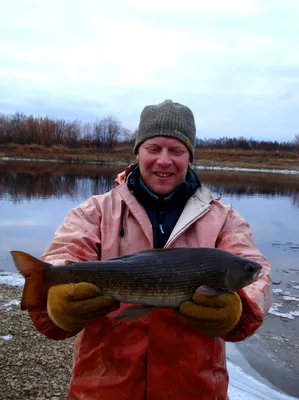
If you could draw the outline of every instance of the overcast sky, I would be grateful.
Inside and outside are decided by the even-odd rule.
[[[299,0],[147,0],[12,0],[0,2],[0,112],[10,114],[19,111],[27,114],[72,120],[93,121],[107,115],[114,115],[129,129],[137,128],[140,113],[145,105],[157,103],[169,98],[189,106],[195,114],[198,137],[244,136],[257,139],[292,140],[299,129]]]

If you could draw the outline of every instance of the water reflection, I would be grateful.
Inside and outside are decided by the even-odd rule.
[[[93,165],[74,165],[47,163],[0,162],[0,270],[16,271],[9,252],[13,249],[25,251],[37,257],[41,255],[52,238],[55,231],[69,210],[94,194],[100,194],[113,188],[115,176],[122,170],[123,166],[109,167]],[[260,249],[273,264],[274,272],[281,269],[281,264],[286,268],[298,268],[298,251],[286,251],[273,247],[272,242],[291,242],[298,243],[299,237],[298,227],[299,209],[299,175],[291,175],[205,170],[196,170],[198,175],[203,183],[211,189],[215,195],[222,193],[224,204],[232,203],[234,208],[250,222],[256,243]]]
[[[198,172],[198,174],[202,181],[215,193],[228,194],[232,197],[246,197],[260,195],[271,198],[280,197],[287,197],[291,199],[292,205],[299,208],[299,174],[292,175],[275,173],[253,172],[244,172],[205,170]]]
[[[10,200],[14,203],[19,203],[25,200],[29,200],[43,198],[60,198],[65,196],[71,199],[85,199],[94,194],[100,194],[108,191],[114,187],[114,179],[119,169],[92,165],[90,166],[59,164],[29,163],[0,163],[0,198]]]
[[[94,194],[101,194],[113,188],[116,174],[121,171],[123,167],[112,167],[93,165],[70,165],[66,164],[7,162],[1,161],[0,166],[0,198],[9,200],[15,203],[42,198],[59,198],[64,196],[81,201]],[[223,193],[228,194],[232,197],[246,197],[256,195],[261,195],[268,197],[286,197],[290,198],[293,206],[299,207],[299,176],[295,175],[249,172],[241,172],[206,170],[197,170],[197,174],[203,183],[209,187],[215,193]]]

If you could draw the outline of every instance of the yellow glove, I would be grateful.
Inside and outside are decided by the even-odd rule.
[[[77,284],[64,284],[52,286],[48,292],[47,305],[47,309],[49,317],[56,325],[64,330],[75,333],[77,333],[83,329],[86,325],[104,316],[108,313],[119,308],[119,303],[109,296],[102,296],[96,286],[86,282],[82,282]]]
[[[221,336],[226,334],[233,330],[233,329],[237,324],[240,319],[242,312],[242,303],[238,293],[223,293],[215,296],[211,296],[195,293],[192,298],[193,302],[189,301],[185,302],[180,305],[180,312],[179,316],[196,328],[196,329],[205,334],[212,337]]]

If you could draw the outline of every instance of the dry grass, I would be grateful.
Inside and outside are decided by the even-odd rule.
[[[129,164],[135,162],[135,157],[132,152],[132,146],[120,144],[119,143],[114,151],[101,150],[90,148],[70,149],[61,145],[57,145],[50,148],[38,145],[24,145],[10,144],[5,147],[0,145],[0,151],[2,156],[16,158],[31,158],[38,159],[80,163],[94,163],[103,164],[116,163]],[[252,150],[200,149],[196,149],[194,160],[194,165],[211,166],[245,167],[250,168],[282,168],[295,169],[299,170],[299,152]]]

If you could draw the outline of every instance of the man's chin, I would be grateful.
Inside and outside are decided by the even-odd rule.
[[[174,189],[175,188],[170,187],[166,187],[162,185],[158,185],[160,186],[155,186],[152,190],[156,195],[161,196],[165,196],[171,193]]]

